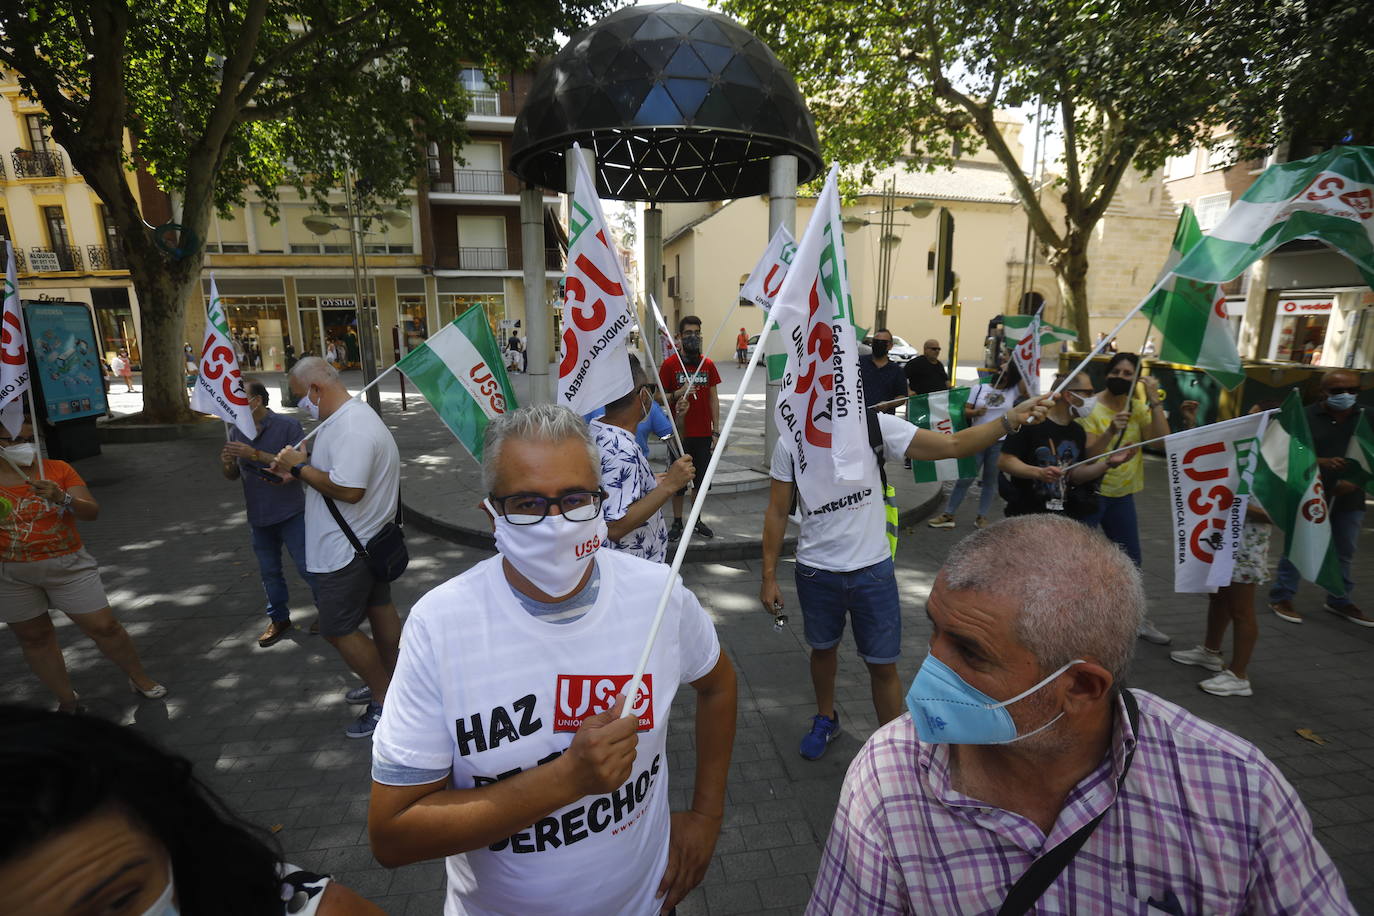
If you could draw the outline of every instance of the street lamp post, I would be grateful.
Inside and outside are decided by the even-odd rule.
[[[374,381],[378,375],[373,300],[366,293],[363,277],[366,267],[364,244],[366,232],[364,216],[369,227],[373,218],[379,218],[392,227],[399,228],[409,223],[409,215],[399,209],[388,209],[376,214],[363,214],[358,210],[354,196],[351,174],[346,174],[344,184],[345,204],[331,207],[332,216],[348,220],[342,225],[324,216],[312,215],[303,218],[303,225],[314,234],[322,236],[337,231],[348,232],[355,292],[355,320],[358,326],[359,348],[365,387]],[[366,394],[369,405],[380,414],[380,394],[376,386],[367,388]]]
[[[852,230],[867,226],[878,225],[880,230],[879,245],[879,265],[877,281],[877,300],[875,304],[874,331],[888,326],[888,302],[890,298],[890,277],[893,259],[891,248],[896,242],[895,229],[900,224],[893,222],[893,216],[899,212],[907,213],[919,219],[926,217],[934,210],[934,204],[927,200],[918,200],[901,207],[890,206],[895,202],[895,182],[890,182],[883,190],[883,207],[866,211],[860,216],[845,217],[842,221],[845,228]],[[878,214],[880,218],[876,224],[865,217]]]

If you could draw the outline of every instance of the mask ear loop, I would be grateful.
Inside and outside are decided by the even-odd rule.
[[[1014,697],[1004,701],[984,707],[988,709],[997,709],[1004,708],[1021,700],[1041,689],[1075,665],[1085,663],[1084,659],[1074,659],[1069,662],[1036,684]]]

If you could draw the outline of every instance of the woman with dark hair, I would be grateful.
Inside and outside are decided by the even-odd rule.
[[[94,718],[0,705],[0,898],[9,916],[84,916],[90,914],[225,916],[374,916],[382,910],[328,878],[283,864],[267,838],[231,813],[194,775],[189,760],[164,752],[133,730]]]
[[[1139,357],[1133,353],[1117,353],[1108,360],[1104,389],[1096,394],[1094,408],[1078,421],[1086,430],[1088,455],[1093,456],[1151,439],[1168,435],[1170,431],[1157,378],[1138,375]],[[1143,457],[1138,450],[1131,458],[1106,473],[1101,481],[1097,515],[1085,522],[1099,526],[1108,538],[1121,546],[1139,567],[1142,559],[1134,494],[1144,488]],[[1171,639],[1148,620],[1143,620],[1138,635],[1157,644],[1167,644]]]

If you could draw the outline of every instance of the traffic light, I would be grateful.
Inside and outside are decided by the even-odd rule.
[[[942,306],[949,297],[956,284],[955,276],[952,266],[955,221],[948,209],[941,207],[938,212],[934,273],[935,271],[933,305]]]

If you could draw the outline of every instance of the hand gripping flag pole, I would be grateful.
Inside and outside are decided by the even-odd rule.
[[[744,402],[744,396],[759,360],[750,360],[743,375],[724,423],[719,442],[714,450],[702,481],[701,490],[696,494],[659,600],[647,640],[631,681],[624,692],[626,699],[621,717],[630,714],[641,685],[647,664],[661,626],[666,607],[689,545],[719,463],[726,449],[728,438],[740,409]],[[773,322],[765,321],[757,346],[761,350],[766,344]]]

